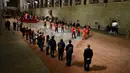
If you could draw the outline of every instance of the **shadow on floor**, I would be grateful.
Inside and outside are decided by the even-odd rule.
[[[95,71],[106,70],[108,68],[106,66],[94,65],[90,68],[90,71]]]
[[[72,66],[84,67],[84,62],[80,62],[76,61],[72,63]]]
[[[106,66],[94,65],[91,67],[90,66],[90,71],[95,71],[106,70],[108,68]],[[84,67],[84,62],[80,62],[76,61],[72,63],[72,66]]]

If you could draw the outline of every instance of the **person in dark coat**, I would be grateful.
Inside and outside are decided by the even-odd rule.
[[[11,21],[7,20],[7,27],[9,31],[10,29],[10,22]]]
[[[62,38],[58,44],[58,58],[59,60],[63,60],[63,56],[65,45],[64,41],[63,40]]]
[[[71,66],[72,55],[73,51],[73,45],[71,44],[71,40],[69,40],[69,43],[66,47],[66,62],[67,60],[66,64],[67,66]]]
[[[36,39],[37,36],[35,32],[33,31],[32,37],[33,35],[32,39],[33,37],[33,45],[35,45],[36,41],[37,37]]]
[[[22,33],[22,29],[23,23],[20,23],[20,30]]]
[[[8,28],[7,23],[7,21],[5,21],[5,29],[7,29]]]
[[[51,50],[51,57],[55,57],[54,54],[54,53],[56,49],[56,42],[54,38],[54,36],[52,36],[51,41],[50,39],[49,43]]]
[[[22,28],[21,29],[22,35],[24,38],[25,34],[25,27],[24,27]]]
[[[13,30],[16,30],[16,24],[17,24],[14,20],[13,25]]]
[[[73,27],[75,27],[75,21],[73,24]]]
[[[46,37],[46,55],[49,55],[49,42],[50,38],[48,34]]]
[[[25,30],[26,40],[28,40],[29,32],[28,26]]]
[[[38,43],[37,43],[40,49],[40,51],[42,51],[43,53],[44,41],[42,35],[39,35],[38,38]]]
[[[84,25],[84,29],[85,28],[88,26]]]
[[[77,19],[76,28],[80,27],[79,19],[78,21]]]
[[[90,45],[88,43],[88,49],[87,47],[84,51],[84,69],[85,71],[89,71],[90,66],[93,55],[93,52],[91,48],[90,50]]]
[[[29,29],[29,42],[31,45],[32,41],[32,31],[33,30]]]
[[[46,22],[44,22],[44,27],[46,27]]]
[[[19,23],[17,21],[16,25],[16,29],[18,32],[19,28]]]

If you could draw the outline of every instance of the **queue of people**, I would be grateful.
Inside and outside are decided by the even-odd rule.
[[[65,44],[64,40],[62,39],[57,43],[54,36],[51,37],[51,39],[49,35],[45,35],[44,32],[40,32],[39,29],[36,34],[34,31],[35,30],[30,29],[27,27],[23,26],[23,23],[20,24],[18,29],[16,26],[17,26],[17,22],[14,21],[13,24],[13,29],[15,30],[20,29],[21,33],[22,33],[22,37],[26,39],[30,44],[38,45],[40,51],[42,52],[46,52],[46,55],[50,55],[52,58],[56,58],[55,57],[56,50],[58,50],[58,58],[59,61],[63,61],[64,52],[66,51],[66,66],[68,66],[68,67],[72,65],[72,56],[74,48],[74,47],[71,40],[68,41],[68,44]],[[91,48],[90,50],[90,45],[88,45],[88,48],[84,50],[84,55],[83,53],[84,59],[84,69],[85,71],[89,71],[89,69],[91,62],[93,54],[93,52]],[[79,26],[74,27],[74,26],[71,27],[74,29],[74,32],[75,32],[75,28],[76,29],[79,29],[77,30],[76,31],[78,32],[77,35],[78,36],[80,36],[80,31]],[[10,23],[8,20],[5,24],[7,25],[8,22],[8,26],[6,26],[9,30],[10,26]],[[62,25],[61,23],[61,28],[63,29],[63,27],[62,27],[64,24]],[[76,33],[73,33],[74,34],[74,38]],[[46,45],[46,46],[43,45],[47,44]],[[57,48],[58,46],[58,49]]]

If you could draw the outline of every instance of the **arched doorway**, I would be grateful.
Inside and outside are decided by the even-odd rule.
[[[115,20],[111,20],[110,24],[111,28],[111,32],[115,34],[118,34],[118,31],[119,21],[114,19]]]
[[[118,24],[120,23],[116,20],[112,20],[110,23],[112,24],[109,24],[113,27],[120,25]]]

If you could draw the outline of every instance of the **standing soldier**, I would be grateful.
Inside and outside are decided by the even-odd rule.
[[[84,69],[85,71],[89,71],[89,66],[90,68],[91,61],[93,54],[93,52],[91,48],[90,50],[90,45],[88,43],[88,49],[87,47],[84,51]]]
[[[50,29],[52,29],[52,22],[50,22]]]
[[[59,60],[63,60],[63,56],[65,44],[62,38],[58,44],[58,58]]]
[[[72,27],[72,39],[74,35],[74,38],[76,38],[75,31],[75,27]]]
[[[46,55],[49,55],[49,42],[50,38],[48,34],[46,37]]]
[[[73,51],[73,45],[71,44],[71,40],[69,40],[69,43],[66,47],[66,60],[67,60],[66,64],[67,66],[71,66],[72,55]]]
[[[61,24],[61,32],[64,32],[64,24],[61,23],[60,26]]]
[[[77,36],[80,36],[80,27],[78,27],[77,30]]]
[[[52,36],[51,41],[50,39],[49,43],[51,50],[51,57],[53,57],[54,59],[54,56],[55,58],[54,53],[56,49],[56,42],[54,38],[54,36]]]
[[[55,32],[58,32],[58,26],[57,22],[53,25],[55,25]]]

